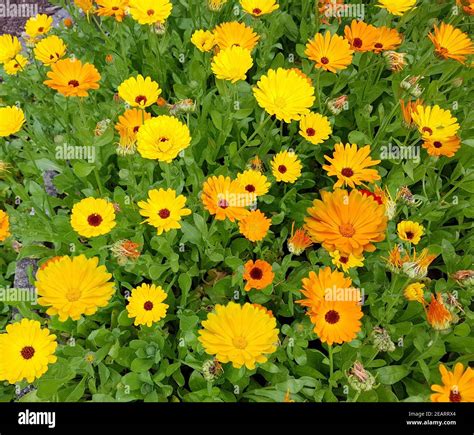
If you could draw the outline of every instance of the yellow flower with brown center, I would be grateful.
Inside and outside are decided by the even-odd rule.
[[[54,34],[43,39],[36,44],[34,50],[34,54],[36,59],[40,61],[46,65],[50,65],[56,62],[64,56],[66,52],[67,48],[63,40]]]
[[[425,303],[424,295],[425,285],[422,283],[412,283],[405,288],[403,292],[405,298],[409,301],[415,301],[420,303],[424,305]]]
[[[336,250],[329,253],[332,258],[332,262],[337,268],[342,270],[347,273],[351,268],[360,267],[364,266],[364,256],[356,256],[352,254],[346,254],[342,253]]]
[[[297,155],[293,152],[285,151],[281,151],[275,155],[271,163],[272,168],[272,172],[277,182],[282,182],[294,184],[301,175],[302,166],[301,162]]]
[[[382,27],[376,28],[376,32],[373,47],[373,51],[376,53],[380,53],[384,51],[390,50],[394,50],[400,46],[402,42],[402,38],[399,32],[395,29],[391,29],[385,26],[380,26]]]
[[[258,260],[254,261],[250,260],[244,265],[244,271],[243,278],[246,282],[244,290],[249,291],[252,289],[261,290],[267,287],[272,284],[274,278],[274,274],[272,270],[272,266],[267,262],[263,260]]]
[[[415,245],[419,243],[424,232],[424,227],[417,222],[409,221],[401,221],[397,226],[397,230],[398,236],[401,240],[406,241]]]
[[[96,0],[98,8],[96,12],[98,16],[104,16],[113,17],[119,22],[123,21],[126,13],[126,9],[128,8],[129,4],[129,0]]]
[[[131,106],[134,107],[145,108],[156,103],[158,98],[162,92],[157,82],[154,81],[149,77],[144,78],[140,73],[137,77],[131,77],[123,82],[118,88],[119,96]]]
[[[161,188],[159,190],[153,189],[148,192],[148,201],[139,201],[140,214],[146,218],[145,222],[155,227],[158,235],[172,230],[181,228],[180,222],[183,216],[187,216],[191,214],[191,209],[185,208],[186,198],[182,195],[176,195],[176,191],[169,189],[165,190]]]
[[[99,198],[85,198],[73,206],[71,216],[71,225],[76,232],[82,236],[90,238],[95,237],[109,233],[116,225],[115,218],[115,213],[113,205],[109,201]]]
[[[219,25],[214,29],[214,34],[216,43],[219,48],[222,49],[228,48],[234,46],[238,46],[251,51],[256,45],[260,37],[254,32],[252,28],[247,26],[243,23],[240,23],[236,21],[226,22]]]
[[[21,129],[25,121],[25,117],[23,111],[19,108],[15,106],[9,106],[5,107],[0,107],[0,137],[7,137],[16,133]]]
[[[263,15],[272,13],[279,8],[278,3],[274,0],[240,0],[240,3],[245,12],[254,16],[255,17],[259,17]]]
[[[348,41],[339,35],[333,35],[327,30],[325,34],[317,33],[313,39],[308,41],[306,45],[305,55],[311,60],[315,62],[315,68],[322,69],[335,73],[348,67],[352,61],[354,51],[351,49]]]
[[[344,32],[345,38],[349,43],[352,50],[361,52],[372,51],[376,42],[377,34],[377,29],[373,25],[353,19],[350,26],[345,26]]]
[[[162,115],[157,117],[146,120],[139,129],[137,135],[137,149],[141,156],[145,158],[169,163],[178,156],[179,153],[189,147],[191,140],[189,128],[175,116]]]
[[[460,148],[461,146],[461,139],[457,136],[453,136],[451,137],[425,140],[421,146],[426,149],[429,155],[438,157],[440,156],[453,157]]]
[[[115,127],[115,129],[119,132],[120,138],[119,146],[117,152],[122,155],[131,154],[135,153],[136,146],[137,134],[140,128],[146,120],[150,119],[151,115],[143,110],[137,109],[127,109],[123,115],[119,116],[119,120]]]
[[[172,9],[172,3],[168,0],[130,0],[130,14],[134,20],[138,21],[138,23],[143,25],[148,24],[163,23],[170,16]]]
[[[256,197],[264,195],[269,191],[270,185],[266,176],[259,171],[251,169],[249,169],[241,173],[238,174],[236,179],[243,189],[250,194],[252,194]]]
[[[206,209],[212,215],[214,215],[216,220],[223,220],[228,219],[232,222],[240,220],[249,214],[249,210],[244,207],[250,206],[253,200],[249,202],[249,194],[240,184],[237,180],[233,180],[229,177],[221,176],[212,176],[207,179],[203,186],[203,192],[201,198]]]
[[[199,340],[208,354],[215,355],[218,361],[222,363],[231,362],[234,368],[239,368],[245,365],[250,370],[255,369],[256,363],[265,363],[268,359],[267,355],[274,353],[278,345],[278,330],[276,326],[276,319],[260,309],[248,303],[241,305],[231,302],[227,306],[216,305],[215,312],[209,314],[206,320],[202,322],[203,329],[199,331]]]
[[[302,116],[299,123],[300,135],[311,143],[315,145],[322,143],[329,138],[332,133],[332,128],[328,118],[318,113],[311,112],[311,113]]]
[[[5,63],[15,58],[20,52],[22,48],[20,41],[17,37],[9,34],[4,34],[0,36],[0,63],[4,64]]]
[[[25,27],[25,32],[28,37],[32,40],[36,40],[37,38],[46,34],[50,31],[53,23],[53,18],[45,14],[39,14],[34,17],[29,18],[26,22]]]
[[[15,58],[7,62],[3,65],[4,71],[9,75],[15,75],[20,71],[24,70],[24,68],[28,63],[28,59],[19,53]]]
[[[6,332],[0,334],[0,352],[2,356],[0,360],[0,381],[6,381],[12,384],[18,383],[25,380],[30,383],[39,378],[47,372],[50,364],[54,364],[58,358],[54,355],[57,345],[56,336],[50,333],[47,328],[41,328],[40,322],[24,318],[19,322],[13,323],[6,325]]]
[[[241,80],[246,80],[246,75],[254,63],[249,50],[237,46],[233,46],[228,48],[220,50],[214,57],[212,61],[211,68],[217,79],[226,80],[235,83]]]
[[[287,244],[289,252],[296,255],[301,255],[306,248],[310,247],[313,243],[311,239],[303,228],[300,228],[294,231],[294,221],[292,225],[291,235],[288,239]]]
[[[253,210],[255,211],[250,211],[250,213],[239,221],[239,227],[240,233],[246,237],[249,241],[255,242],[263,240],[267,234],[269,229],[271,225],[271,219],[269,219],[259,210]]]
[[[365,182],[372,183],[381,178],[376,169],[367,169],[378,164],[381,160],[373,160],[370,156],[370,144],[359,149],[356,144],[345,144],[340,143],[335,145],[335,150],[332,158],[328,156],[323,156],[331,165],[323,165],[323,169],[327,171],[329,176],[336,176],[338,179],[334,186],[335,188],[347,185],[352,188]]]
[[[49,80],[43,81],[47,86],[58,91],[61,94],[67,97],[87,97],[89,89],[98,89],[101,76],[94,65],[88,63],[82,64],[80,60],[62,59],[51,65],[51,70],[47,74]]]
[[[191,38],[191,42],[202,52],[208,52],[213,49],[216,43],[214,33],[210,31],[199,29],[194,32]]]
[[[442,109],[438,105],[432,106],[425,106],[419,105],[412,115],[412,117],[420,132],[424,140],[428,140],[445,139],[456,135],[460,127],[455,117],[453,117],[450,111]]]
[[[474,54],[474,45],[468,35],[452,25],[441,22],[439,29],[435,24],[434,29],[434,33],[429,33],[428,35],[435,47],[435,53],[440,57],[446,59],[453,59],[464,64],[468,55]]]
[[[392,14],[397,16],[401,16],[415,7],[417,0],[378,0],[379,4],[377,6],[381,8],[385,9]]]
[[[346,253],[351,253],[360,257],[364,251],[372,252],[376,249],[373,243],[385,240],[385,232],[387,225],[387,219],[384,206],[379,204],[370,197],[364,195],[357,190],[353,190],[349,193],[345,190],[337,189],[333,192],[321,191],[322,200],[314,200],[313,206],[307,209],[309,216],[305,218],[306,230],[314,242],[321,243],[325,249],[330,252],[336,250]]]
[[[441,376],[442,385],[435,384],[431,386],[431,389],[434,393],[430,395],[431,402],[474,402],[474,370],[470,367],[464,368],[463,363],[456,363],[453,371],[449,371],[444,364],[439,364],[439,369]]]
[[[35,283],[39,296],[38,303],[42,306],[48,306],[47,315],[58,315],[61,323],[70,318],[77,321],[83,315],[92,315],[100,308],[107,306],[115,290],[114,283],[110,281],[112,275],[107,272],[105,266],[98,266],[99,259],[96,257],[88,259],[83,254],[75,257],[64,256],[59,260],[48,263],[46,267],[37,271],[37,279]]]
[[[0,242],[2,242],[11,235],[9,231],[10,227],[9,222],[9,218],[8,214],[4,211],[0,209]]]
[[[439,330],[445,330],[449,328],[453,319],[453,317],[451,313],[446,306],[443,300],[441,293],[437,293],[436,296],[434,295],[431,296],[431,302],[427,305],[426,310],[427,321],[434,329]]]
[[[167,297],[167,295],[161,286],[156,286],[153,284],[142,284],[133,289],[128,300],[127,310],[129,318],[135,318],[134,325],[147,325],[149,328],[154,323],[158,322],[165,317],[169,305],[165,304],[164,302]]]

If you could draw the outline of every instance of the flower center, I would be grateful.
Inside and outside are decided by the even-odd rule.
[[[147,15],[150,16],[154,15],[154,13],[155,13],[153,9],[151,9],[147,11]]]
[[[429,127],[426,126],[422,128],[422,132],[425,133],[429,133],[427,134],[431,135],[433,134],[433,130]]]
[[[341,174],[346,177],[352,177],[354,174],[353,170],[350,168],[344,168],[341,170]]]
[[[253,12],[253,14],[257,15],[261,14],[262,10],[258,8],[254,8],[252,12]]]
[[[229,207],[229,202],[225,199],[220,199],[218,202],[218,206],[223,209],[225,209]]]
[[[436,148],[440,148],[442,147],[442,143],[439,141],[435,141],[433,144],[434,147]]]
[[[313,137],[316,133],[315,129],[311,128],[309,128],[306,130],[306,134],[311,137],[312,135]]]
[[[21,355],[25,360],[29,360],[30,359],[34,356],[35,352],[35,349],[31,346],[25,346],[21,351]]]
[[[339,226],[339,229],[340,233],[343,237],[350,238],[355,234],[355,230],[351,223],[347,223]]]
[[[150,301],[146,301],[144,304],[143,308],[147,311],[151,311],[152,310],[154,306],[152,302]]]
[[[73,87],[77,87],[79,86],[79,82],[76,80],[70,80],[68,83],[68,85]]]
[[[362,47],[363,41],[359,38],[355,38],[353,41],[353,43],[354,47],[358,48]]]
[[[458,390],[457,387],[453,387],[453,388],[450,392],[449,398],[450,402],[461,402],[461,395]]]
[[[325,318],[326,322],[330,324],[334,324],[338,322],[340,318],[340,316],[338,312],[334,310],[330,310],[325,314]]]
[[[140,127],[141,126],[136,126],[133,128],[133,132],[136,133],[137,133]]]
[[[278,171],[283,174],[287,172],[287,167],[285,165],[281,165],[278,167]]]
[[[163,209],[161,209],[158,214],[159,214],[160,218],[165,219],[167,219],[170,215],[170,210],[165,208]]]
[[[89,224],[90,225],[95,227],[99,226],[102,222],[103,221],[102,217],[98,214],[95,213],[88,216],[87,220]]]
[[[262,279],[263,275],[263,273],[261,269],[257,267],[254,267],[250,272],[251,279],[258,280]]]
[[[66,294],[66,299],[70,302],[75,302],[80,299],[81,295],[81,291],[78,289],[69,289],[67,293]]]
[[[247,341],[244,337],[240,336],[239,337],[235,337],[233,340],[233,345],[238,349],[245,349],[247,346]]]
[[[346,264],[347,264],[348,260],[348,257],[341,256],[339,260],[341,263]]]
[[[159,142],[164,143],[164,142],[168,142],[170,140],[166,137],[161,137],[159,140]]]
[[[44,27],[39,27],[38,30],[39,33],[42,33],[44,31]]]
[[[322,57],[320,61],[321,61],[321,63],[325,65],[329,63],[329,59],[326,57]]]
[[[146,104],[147,100],[148,99],[144,96],[140,95],[136,97],[135,102],[140,105],[145,104]]]
[[[375,46],[374,44],[375,48],[379,49],[383,48],[383,44],[379,42],[380,43],[376,43]]]
[[[246,191],[251,192],[249,193],[255,192],[256,188],[255,190],[255,186],[254,186],[250,184],[245,187]]]
[[[410,231],[407,231],[406,234],[407,239],[411,240],[414,236],[414,233]]]
[[[114,11],[120,10],[119,9],[119,7],[115,6],[114,5],[111,9]]]

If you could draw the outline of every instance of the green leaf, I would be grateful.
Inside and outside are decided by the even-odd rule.
[[[380,383],[388,385],[392,385],[398,382],[405,377],[410,373],[410,369],[404,366],[399,365],[397,366],[389,366],[380,368],[376,370],[377,378]]]

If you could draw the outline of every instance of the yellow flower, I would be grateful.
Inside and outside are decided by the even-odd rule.
[[[123,21],[126,13],[126,10],[129,4],[129,0],[97,0],[98,9],[96,13],[100,16],[106,16],[113,17],[119,22]]]
[[[250,212],[247,216],[243,217],[239,222],[239,227],[240,233],[246,237],[249,240],[253,242],[261,241],[266,236],[269,229],[271,225],[271,219],[269,219],[259,210],[255,210]]]
[[[191,42],[202,52],[207,52],[213,49],[216,43],[214,34],[210,31],[199,29],[201,30],[196,30],[193,34],[191,38]]]
[[[424,141],[422,147],[426,149],[429,155],[438,157],[440,156],[453,157],[461,146],[461,139],[457,136],[454,136],[441,139],[429,139]]]
[[[378,0],[379,4],[377,6],[381,8],[385,9],[389,12],[394,15],[401,16],[405,14],[408,11],[414,8],[417,0]]]
[[[228,48],[220,50],[218,54],[212,59],[211,69],[218,79],[231,81],[233,84],[240,80],[246,80],[246,74],[253,64],[253,60],[249,50],[237,46],[233,46]]]
[[[6,137],[16,133],[20,130],[23,125],[25,121],[25,117],[23,111],[19,108],[15,106],[9,106],[5,107],[0,107],[0,137]]]
[[[34,17],[28,19],[25,25],[25,32],[31,40],[35,40],[39,36],[47,34],[51,29],[53,22],[53,18],[45,14],[39,14]]]
[[[332,258],[332,262],[337,268],[342,270],[347,273],[351,268],[360,267],[364,266],[364,256],[356,256],[352,254],[344,254],[337,250],[336,250],[329,253]]]
[[[260,37],[255,33],[251,27],[247,27],[244,23],[240,23],[236,21],[232,22],[225,22],[218,26],[214,30],[214,34],[217,46],[221,49],[237,46],[247,49],[251,51],[256,45]]]
[[[255,195],[255,197],[261,196],[266,194],[269,190],[271,184],[267,181],[267,177],[257,170],[250,169],[238,174],[236,179],[242,188],[249,193]]]
[[[413,283],[409,285],[404,289],[404,297],[409,301],[415,301],[419,302],[423,304],[425,303],[424,297],[424,293],[425,285],[422,283]]]
[[[242,306],[231,301],[227,306],[216,305],[214,313],[210,313],[206,320],[202,322],[203,329],[199,331],[199,340],[208,354],[215,355],[218,361],[222,363],[232,362],[233,367],[239,368],[245,365],[249,370],[255,369],[256,363],[265,363],[268,359],[266,355],[271,354],[276,351],[278,343],[278,331],[275,318],[262,310],[248,303]]]
[[[433,106],[425,106],[419,105],[412,115],[413,120],[417,126],[424,140],[432,140],[445,139],[456,135],[460,127],[455,117],[453,117],[450,111],[442,109],[437,105]]]
[[[474,371],[471,367],[467,367],[464,371],[464,367],[462,363],[457,363],[452,371],[447,370],[444,364],[440,364],[439,368],[441,375],[442,385],[432,385],[431,388],[434,392],[430,398],[432,402],[474,402]]]
[[[442,58],[446,59],[450,58],[464,64],[467,56],[468,55],[474,54],[474,45],[467,34],[449,24],[442,22],[439,28],[435,25],[434,28],[434,34],[430,33],[428,35],[430,39],[435,46],[435,53]]]
[[[397,230],[398,236],[401,240],[406,241],[415,245],[418,244],[424,232],[424,227],[417,222],[409,221],[401,221],[397,226]]]
[[[9,227],[10,229],[9,222],[9,218],[8,214],[4,211],[0,209],[0,242],[2,242],[7,238],[10,236]]]
[[[9,61],[17,56],[20,52],[22,48],[20,42],[17,37],[9,34],[5,34],[0,36],[0,63],[4,63]]]
[[[35,283],[39,296],[38,303],[42,306],[48,306],[47,315],[58,315],[61,323],[70,318],[77,321],[82,315],[92,315],[100,308],[108,305],[110,299],[114,293],[114,283],[109,281],[113,276],[107,272],[105,266],[98,266],[99,259],[96,257],[89,259],[82,255],[74,257],[64,256],[56,261],[48,263],[44,269],[40,269],[37,273],[37,279]]]
[[[366,22],[356,20],[352,20],[351,25],[349,26],[345,26],[344,32],[345,38],[349,43],[352,50],[361,52],[372,51],[376,42],[377,34],[377,29],[373,25],[365,23]]]
[[[137,134],[137,149],[141,156],[148,159],[157,160],[169,163],[178,156],[178,154],[189,146],[191,142],[191,137],[188,127],[177,118],[172,116],[162,115],[157,117],[146,120],[140,128]]]
[[[11,75],[15,75],[19,72],[17,71],[23,70],[26,65],[28,64],[28,59],[22,55],[20,54],[13,59],[9,61],[4,64],[4,70],[7,74]]]
[[[157,229],[157,234],[160,235],[173,229],[181,229],[180,222],[183,216],[191,215],[191,209],[185,208],[186,198],[182,195],[176,195],[176,191],[169,189],[165,190],[161,188],[159,190],[155,189],[149,191],[148,194],[149,199],[146,201],[140,201],[138,205],[140,209],[140,214],[146,218],[145,222],[153,226]]]
[[[127,102],[130,106],[135,107],[144,108],[156,103],[159,96],[162,92],[157,82],[154,81],[149,77],[144,78],[141,74],[136,77],[132,77],[124,81],[118,88],[118,92],[120,97]]]
[[[300,160],[294,152],[282,151],[275,155],[271,163],[272,168],[272,172],[277,182],[282,182],[293,183],[300,177],[301,173],[302,165]]]
[[[49,80],[43,81],[47,86],[58,91],[61,94],[68,97],[88,97],[88,89],[99,89],[98,81],[102,78],[94,65],[88,63],[82,64],[80,60],[62,59],[51,65],[52,70],[47,73]]]
[[[323,156],[331,165],[323,165],[323,169],[327,171],[329,176],[337,176],[338,180],[334,186],[335,188],[347,185],[353,188],[365,182],[373,183],[381,178],[376,169],[367,169],[378,164],[381,160],[372,160],[370,156],[370,144],[359,149],[356,144],[345,144],[340,143],[335,145],[335,150],[332,158],[328,156]]]
[[[71,216],[71,225],[76,232],[82,236],[90,238],[106,234],[110,232],[116,225],[115,218],[115,213],[113,205],[108,201],[101,198],[97,199],[89,197],[82,200],[73,206]]]
[[[130,0],[130,14],[140,25],[149,24],[162,23],[170,16],[172,9],[172,3],[168,0]]]
[[[302,115],[308,114],[315,100],[314,89],[306,80],[293,70],[278,68],[277,70],[269,69],[267,74],[262,76],[253,89],[253,92],[259,106],[263,108],[271,115],[275,115],[278,120],[282,120],[289,123],[293,120],[299,120]]]
[[[431,297],[431,301],[426,309],[427,321],[434,329],[439,330],[445,330],[449,328],[453,319],[452,315],[446,306],[440,293],[437,293],[437,296],[433,295]]]
[[[311,143],[315,145],[322,143],[329,138],[332,133],[332,128],[328,118],[318,113],[311,113],[302,116],[299,125],[300,129],[299,134]]]
[[[279,7],[278,3],[274,0],[240,0],[240,3],[245,12],[254,16],[259,17],[265,14],[269,14],[278,9]]]
[[[306,46],[305,55],[311,60],[315,61],[315,67],[320,68],[335,73],[340,70],[344,70],[351,64],[353,56],[353,50],[351,49],[348,41],[339,35],[332,35],[328,30],[324,35],[320,33],[316,34],[313,40],[308,41]]]
[[[150,327],[154,323],[159,321],[165,317],[169,305],[162,302],[168,297],[161,286],[156,286],[153,284],[143,284],[133,289],[131,295],[128,299],[127,309],[129,318],[135,318],[134,325],[146,325]]]
[[[36,44],[34,51],[35,58],[40,61],[46,65],[50,65],[56,62],[64,56],[66,52],[67,47],[62,39],[55,35],[50,36],[45,38]]]
[[[5,333],[0,334],[0,354],[3,356],[0,359],[0,381],[8,381],[11,385],[25,380],[30,383],[39,378],[47,372],[50,364],[54,364],[58,358],[54,355],[57,347],[56,336],[50,333],[47,328],[41,328],[40,322],[24,318],[19,322],[7,324]]]
[[[144,121],[150,119],[151,115],[143,110],[137,109],[127,109],[123,115],[119,116],[119,122],[115,125],[115,129],[119,132],[120,138],[119,146],[117,152],[122,155],[135,153],[137,134]]]
[[[88,14],[94,10],[94,7],[93,0],[74,0],[74,4],[79,8],[85,13]]]

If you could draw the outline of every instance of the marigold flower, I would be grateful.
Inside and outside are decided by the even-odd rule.
[[[287,240],[288,249],[292,254],[299,255],[303,253],[306,248],[310,247],[313,243],[311,239],[303,228],[299,228],[294,233],[294,221],[292,225],[291,237]]]
[[[442,109],[438,105],[432,106],[425,106],[419,105],[412,115],[414,121],[424,140],[430,140],[445,139],[456,135],[460,127],[455,117],[453,117],[450,111]]]
[[[398,236],[401,240],[406,241],[415,245],[419,243],[424,232],[424,227],[417,222],[409,221],[401,221],[397,226],[397,230]]]
[[[378,0],[379,4],[377,6],[381,8],[385,9],[392,14],[397,16],[401,16],[415,7],[417,0]]]
[[[21,129],[25,121],[25,117],[23,111],[19,108],[15,106],[9,106],[5,107],[0,107],[0,137],[7,137],[16,133]]]
[[[56,62],[64,56],[66,52],[67,48],[63,40],[54,34],[43,39],[35,45],[34,52],[35,58],[40,61],[46,65],[50,65]]]
[[[424,293],[425,285],[422,283],[412,283],[405,288],[403,292],[405,298],[409,301],[416,301],[424,305],[425,303],[424,297]]]
[[[202,52],[208,52],[213,49],[216,43],[214,33],[210,31],[199,29],[201,30],[196,30],[193,34],[191,38],[191,42]]]
[[[8,214],[4,211],[0,209],[0,242],[2,242],[7,238],[10,236],[9,228],[10,228],[9,222],[9,218]]]
[[[133,107],[145,108],[155,103],[162,92],[157,82],[154,81],[149,77],[144,78],[140,73],[137,77],[131,77],[123,82],[118,88],[118,93],[120,97]]]
[[[239,227],[240,233],[246,237],[249,241],[255,242],[263,240],[265,236],[266,236],[271,225],[271,219],[269,219],[259,210],[253,210],[255,211],[250,211],[250,213],[239,221]]]
[[[167,298],[167,295],[161,286],[156,286],[153,284],[142,284],[133,289],[128,300],[127,310],[129,318],[135,318],[134,325],[145,325],[149,327],[154,323],[158,322],[166,316],[166,312],[169,305],[162,302]]]
[[[439,364],[439,369],[441,376],[442,385],[435,384],[431,386],[432,391],[434,391],[430,398],[432,402],[474,402],[474,370],[469,367],[464,368],[463,363],[457,363],[455,366],[453,371],[449,371],[444,364]]]
[[[20,71],[24,70],[24,68],[28,63],[28,59],[22,55],[20,54],[13,59],[5,63],[4,63],[3,67],[5,72],[9,75],[15,75]]]
[[[275,155],[271,163],[272,168],[272,172],[277,182],[282,182],[294,184],[301,175],[302,166],[301,162],[297,155],[294,152],[282,151]]]
[[[15,36],[8,34],[4,34],[0,36],[0,63],[4,64],[5,63],[15,58],[20,52],[22,48],[19,39]]]
[[[151,119],[151,115],[143,110],[137,109],[127,109],[123,115],[119,116],[119,122],[115,125],[115,129],[119,132],[120,138],[119,145],[116,152],[121,155],[134,154],[136,147],[137,134],[144,121]]]
[[[98,7],[97,12],[96,10],[97,15],[102,16],[114,17],[118,22],[122,22],[125,16],[127,7],[129,6],[129,0],[96,0]]]
[[[399,47],[402,42],[402,38],[399,32],[395,29],[391,29],[385,26],[380,26],[382,27],[376,28],[375,41],[374,39],[373,50],[376,53],[380,53],[389,50],[393,50]]]
[[[364,267],[364,257],[362,256],[359,257],[352,254],[346,254],[342,253],[336,250],[329,253],[332,258],[332,262],[337,268],[342,270],[347,273],[351,268],[360,267]]]
[[[316,34],[313,40],[308,41],[306,46],[305,55],[311,60],[315,62],[315,67],[335,73],[346,68],[351,64],[353,56],[353,52],[348,41],[339,35],[333,35],[327,30],[324,35],[320,33]]]
[[[256,199],[259,196],[265,195],[269,190],[270,186],[267,177],[260,172],[252,169],[250,169],[238,174],[236,179],[242,188],[250,194],[254,194]]]
[[[53,22],[53,18],[45,14],[39,14],[34,17],[30,17],[26,22],[25,27],[25,32],[28,37],[32,40],[34,40],[40,36],[47,34],[51,29]]]
[[[215,42],[220,49],[225,49],[234,46],[238,46],[251,51],[256,45],[260,37],[254,32],[252,28],[247,26],[243,23],[240,23],[236,21],[226,22],[219,25],[214,29]]]
[[[426,149],[429,155],[437,157],[444,156],[449,157],[453,157],[460,148],[461,146],[461,139],[457,136],[454,136],[441,139],[428,139],[423,142],[422,147]]]
[[[171,15],[172,7],[172,3],[168,0],[130,0],[129,4],[130,8],[130,14],[134,20],[138,21],[138,23],[143,25],[148,24],[162,23]]]
[[[241,80],[246,80],[246,75],[254,63],[249,50],[238,46],[233,46],[228,48],[220,50],[212,60],[211,69],[218,79],[232,81],[230,82],[235,83]]]
[[[73,206],[70,219],[71,225],[76,232],[82,236],[90,238],[95,237],[109,233],[116,225],[115,216],[115,212],[113,206],[109,201],[99,198],[85,198]]]
[[[434,329],[439,330],[444,330],[449,328],[453,319],[451,312],[447,308],[440,293],[437,293],[437,295],[431,295],[431,302],[427,305],[426,309],[427,321]]]
[[[435,53],[440,57],[446,59],[450,58],[464,64],[468,55],[474,54],[474,45],[468,35],[452,25],[441,22],[439,29],[435,24],[434,29],[434,33],[429,33],[428,35],[435,47]]]
[[[302,116],[299,123],[300,129],[299,134],[312,144],[317,145],[322,143],[329,138],[332,133],[332,128],[328,118],[318,113],[310,113]]]
[[[250,291],[252,289],[262,290],[272,284],[274,278],[274,274],[272,270],[272,266],[267,262],[263,260],[258,260],[254,261],[250,260],[244,265],[244,272],[243,277],[246,282],[245,289],[246,291]]]
[[[255,17],[259,17],[263,15],[272,13],[279,8],[278,2],[277,4],[275,0],[240,0],[240,3],[245,12],[254,16]]]
[[[407,64],[406,59],[406,53],[400,53],[390,50],[383,52],[383,55],[385,58],[388,69],[394,72],[399,72],[403,70]]]
[[[376,27],[370,24],[365,23],[364,21],[352,20],[350,27],[346,25],[344,30],[345,38],[349,43],[352,50],[361,52],[372,51],[376,43],[377,37],[378,36]]]

